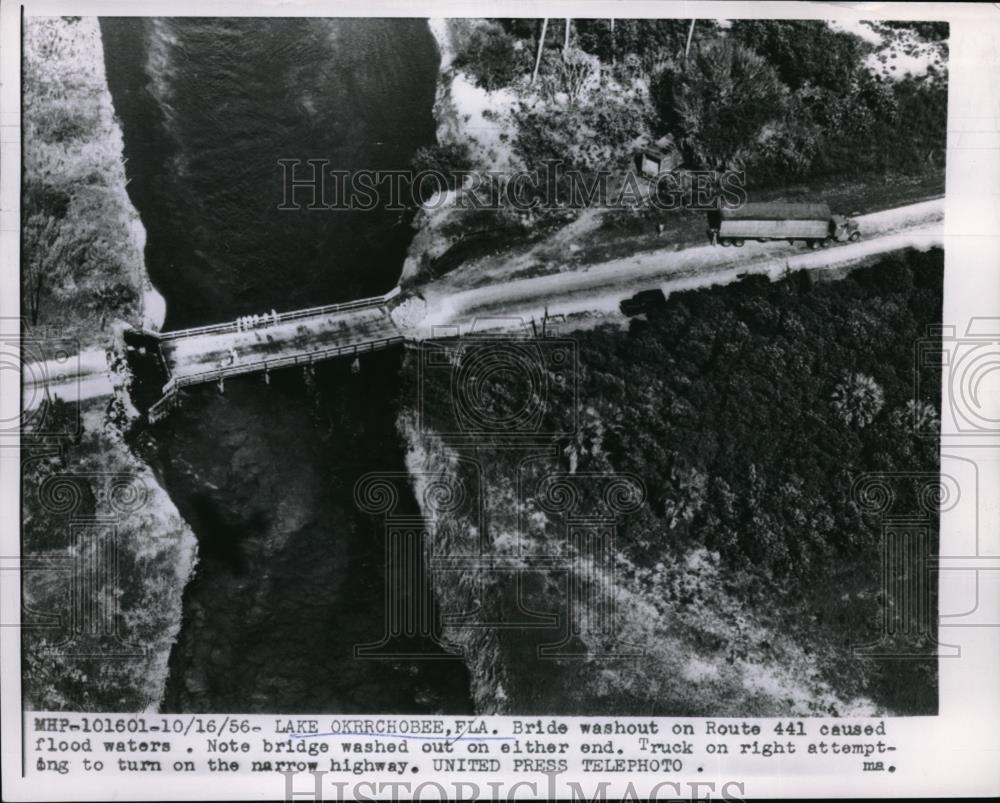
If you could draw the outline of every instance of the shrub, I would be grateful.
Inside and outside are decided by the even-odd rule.
[[[862,57],[868,50],[866,43],[858,36],[831,28],[826,22],[803,20],[780,21],[776,20],[736,20],[732,25],[731,34],[737,41],[761,55],[776,69],[783,82],[795,90],[807,84],[821,87],[840,93],[847,89],[862,66]]]
[[[449,188],[454,189],[460,181],[460,175],[472,170],[474,166],[470,146],[466,141],[441,143],[422,147],[416,150],[411,158],[411,168],[416,173],[424,171],[432,171],[446,176]]]
[[[600,169],[613,169],[622,167],[629,156],[636,140],[650,137],[650,125],[645,106],[621,95],[606,94],[598,104],[564,108],[558,105],[529,107],[523,107],[516,113],[517,133],[513,144],[516,153],[529,165],[539,167],[547,161],[560,161],[566,168],[588,172]]]
[[[455,55],[454,66],[468,73],[474,78],[478,86],[490,91],[509,86],[519,76],[525,74],[530,68],[525,50],[520,46],[516,39],[494,23],[489,22],[472,30],[462,50]]]
[[[575,104],[580,100],[589,84],[596,80],[600,72],[599,60],[579,49],[571,48],[568,52],[558,54],[553,51],[546,52],[541,73],[540,94],[550,102],[555,101],[559,95],[564,95],[570,104]]]
[[[729,39],[716,39],[700,48],[684,66],[663,71],[653,86],[653,98],[664,126],[677,136],[689,160],[702,167],[724,169],[741,165],[753,152],[754,146],[766,125],[782,119],[787,99],[787,90],[772,67],[762,57],[746,47]]]

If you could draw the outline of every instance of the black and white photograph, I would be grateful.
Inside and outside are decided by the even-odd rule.
[[[234,715],[287,717],[288,752],[321,744],[332,715],[349,719],[518,717],[514,732],[479,730],[493,760],[521,734],[567,722],[619,762],[629,758],[609,736],[663,734],[662,718],[711,718],[697,733],[736,735],[739,720],[771,722],[741,753],[783,760],[815,722],[868,722],[866,736],[913,717],[929,730],[943,711],[942,668],[962,651],[942,628],[943,522],[981,484],[975,456],[945,447],[942,433],[996,436],[999,393],[995,283],[965,290],[984,305],[969,327],[945,313],[946,193],[954,192],[949,101],[956,42],[945,4],[821,16],[805,2],[753,19],[747,6],[652,4],[630,17],[611,4],[578,3],[567,18],[522,3],[511,17],[367,11],[260,6],[227,13],[155,5],[72,16],[24,7],[4,17],[4,41],[19,40],[19,121],[20,165],[3,158],[20,222],[4,230],[21,294],[5,299],[2,380],[19,385],[20,410],[2,421],[5,470],[20,475],[6,542],[19,557],[18,716],[36,734],[21,745],[21,769],[62,773],[52,733],[61,714],[88,715],[69,761],[100,759],[131,772],[171,769],[104,738],[119,722],[235,722]],[[565,772],[559,748],[530,748],[514,771]],[[852,749],[851,768],[887,776],[905,762]],[[953,581],[978,604],[990,597],[971,562]],[[963,556],[980,559],[980,530],[962,531]],[[863,725],[831,725],[821,732],[859,737]],[[987,100],[982,128],[998,128]],[[297,716],[322,715],[316,730]]]

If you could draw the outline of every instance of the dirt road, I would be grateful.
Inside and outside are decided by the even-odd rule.
[[[879,255],[909,247],[925,249],[943,244],[943,198],[857,217],[863,237],[859,242],[838,245],[812,252],[800,244],[749,242],[741,249],[709,245],[677,251],[669,247],[554,274],[523,279],[455,292],[447,276],[422,288],[427,307],[424,318],[405,334],[424,339],[435,326],[458,325],[464,331],[514,327],[514,322],[500,323],[500,319],[541,320],[548,310],[549,316],[575,316],[570,325],[585,326],[609,317],[621,319],[618,303],[638,291],[660,287],[664,293],[731,282],[746,273],[760,273],[775,277],[794,270],[837,270],[861,264]]]

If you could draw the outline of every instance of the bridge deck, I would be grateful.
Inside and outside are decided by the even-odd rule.
[[[386,346],[403,339],[384,306],[371,305],[300,317],[260,325],[247,331],[238,331],[233,324],[220,332],[220,327],[166,334],[161,343],[161,350],[175,387],[210,381],[223,377],[263,371]]]

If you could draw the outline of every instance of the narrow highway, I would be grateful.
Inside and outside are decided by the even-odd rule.
[[[43,362],[26,362],[22,369],[22,409],[26,412],[40,409],[45,404],[56,398],[70,403],[112,395],[114,388],[109,374],[106,354],[103,349],[91,349],[63,358],[47,360]],[[4,371],[3,378],[7,379],[8,373]],[[30,418],[26,415],[22,418],[26,421]]]
[[[598,317],[619,316],[619,303],[640,290],[659,288],[667,295],[676,291],[728,283],[747,273],[760,273],[776,278],[790,270],[837,270],[859,265],[882,254],[911,247],[921,249],[943,245],[943,198],[857,217],[863,238],[855,243],[834,244],[830,248],[811,251],[800,243],[774,242],[747,242],[743,249],[708,245],[676,251],[669,247],[561,272],[455,292],[449,285],[447,276],[422,288],[427,310],[422,322],[405,335],[418,339],[430,336],[428,329],[444,325],[458,326],[466,333],[474,324],[477,330],[503,326],[498,319],[540,320],[548,312],[549,316],[578,316],[572,325],[587,326],[588,313],[597,313]]]
[[[943,198],[858,217],[863,239],[811,252],[801,244],[749,242],[740,249],[707,245],[678,251],[666,248],[546,275],[503,282],[457,292],[446,276],[420,287],[420,298],[400,295],[391,302],[373,304],[374,299],[346,305],[328,314],[285,313],[272,323],[263,315],[260,325],[244,329],[231,323],[164,335],[161,352],[178,386],[212,381],[220,375],[246,374],[381,347],[405,338],[415,341],[441,335],[444,326],[465,334],[473,330],[521,330],[532,320],[561,316],[564,329],[591,325],[609,318],[622,319],[618,304],[640,290],[660,288],[664,293],[728,283],[750,272],[777,278],[789,270],[834,271],[860,265],[880,255],[909,247],[925,249],[943,244]],[[23,408],[30,411],[52,396],[75,402],[112,394],[113,390],[103,350],[88,351],[58,364],[27,364],[23,373]]]

